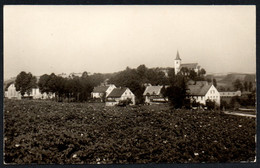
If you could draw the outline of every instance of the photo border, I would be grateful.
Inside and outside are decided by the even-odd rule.
[[[259,5],[257,0],[177,0],[163,0],[159,1],[153,0],[147,1],[149,0],[117,0],[97,0],[93,1],[87,0],[2,0],[1,17],[1,21],[2,25],[1,30],[1,34],[2,36],[0,44],[1,48],[1,57],[0,62],[2,66],[0,76],[1,81],[2,79],[1,86],[2,88],[0,92],[2,96],[0,98],[0,105],[2,110],[0,122],[0,145],[1,143],[0,152],[0,167],[19,167],[23,168],[32,167],[41,167],[39,168],[54,167],[60,168],[88,167],[92,168],[97,167],[111,167],[115,168],[120,167],[148,168],[168,168],[172,167],[181,168],[185,168],[189,167],[194,168],[210,168],[214,167],[221,168],[233,168],[237,167],[246,168],[253,168],[260,167],[260,157],[259,153],[260,137],[259,132],[260,128],[259,123],[260,116],[258,114],[256,119],[257,123],[256,130],[257,128],[257,139],[256,148],[257,146],[256,156],[257,158],[255,163],[203,163],[197,164],[189,163],[175,164],[177,163],[169,164],[157,164],[153,163],[145,164],[114,164],[94,165],[90,164],[74,165],[52,165],[48,164],[44,165],[38,165],[34,164],[26,165],[9,165],[4,164],[3,157],[3,98],[4,94],[3,85],[4,80],[3,75],[3,68],[4,64],[3,55],[3,9],[4,5],[255,5],[256,7],[256,79],[258,82],[260,69],[259,64],[260,66],[260,61],[258,53],[259,49],[259,29],[260,27],[258,19],[259,17]],[[259,90],[257,89],[257,99],[260,99],[259,94]],[[260,110],[259,106],[259,102],[257,101],[257,111]],[[258,88],[260,85],[257,81],[257,88]]]

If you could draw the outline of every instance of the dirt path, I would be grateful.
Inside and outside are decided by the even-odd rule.
[[[225,114],[234,115],[240,116],[251,117],[256,118],[256,115],[248,114],[239,113],[233,112],[224,111]]]

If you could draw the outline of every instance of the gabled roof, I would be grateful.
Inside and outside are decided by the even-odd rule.
[[[117,98],[122,96],[122,94],[129,88],[123,87],[121,88],[117,88],[113,89],[111,93],[106,97],[110,98],[108,97],[113,98]]]
[[[181,63],[180,68],[185,68],[183,67],[190,69],[196,69],[198,65],[198,63],[185,63],[187,64],[182,64]]]
[[[205,96],[208,91],[212,85],[213,84],[202,84],[198,83],[194,85],[188,85],[188,89],[187,91],[189,95],[194,96]]]
[[[147,86],[143,94],[144,95],[148,95],[146,94],[153,95],[159,95],[161,90],[163,86]]]
[[[110,87],[108,86],[97,86],[99,87],[94,87],[94,88],[93,92],[96,93],[102,93],[106,92],[106,90]]]
[[[175,60],[181,60],[179,54],[178,50],[177,53]]]

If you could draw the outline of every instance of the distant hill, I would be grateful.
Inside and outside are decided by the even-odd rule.
[[[243,84],[246,80],[248,82],[252,82],[255,88],[256,84],[256,74],[237,73],[231,73],[227,74],[210,74],[205,77],[211,79],[215,78],[217,82],[217,86],[218,88],[220,87],[229,88],[229,89],[233,90],[233,82],[235,82],[238,78]]]
[[[256,76],[255,74],[242,74],[235,73],[231,74],[226,75],[226,77],[219,82],[233,82],[238,79],[243,82],[245,81],[250,82],[255,82]]]

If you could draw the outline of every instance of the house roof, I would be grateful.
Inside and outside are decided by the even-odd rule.
[[[94,87],[94,88],[93,92],[96,93],[102,93],[106,92],[106,90],[110,87],[108,86],[97,86],[99,87]]]
[[[213,84],[205,84],[197,83],[194,85],[188,85],[188,89],[187,91],[189,95],[196,96],[205,96],[208,91],[212,85]]]
[[[185,68],[183,67],[190,69],[196,69],[198,65],[198,63],[185,63],[187,64],[182,64],[181,63],[180,68]]]
[[[159,95],[161,90],[163,86],[147,86],[143,94],[144,95],[148,95],[146,94],[153,95]]]
[[[195,84],[198,85],[202,86],[203,85],[209,85],[208,81],[195,81]]]
[[[111,93],[106,97],[110,98],[109,97],[113,98],[117,98],[122,96],[122,94],[129,88],[123,87],[121,88],[117,88],[113,89]]]
[[[177,53],[175,60],[181,60],[179,54],[178,50]]]

